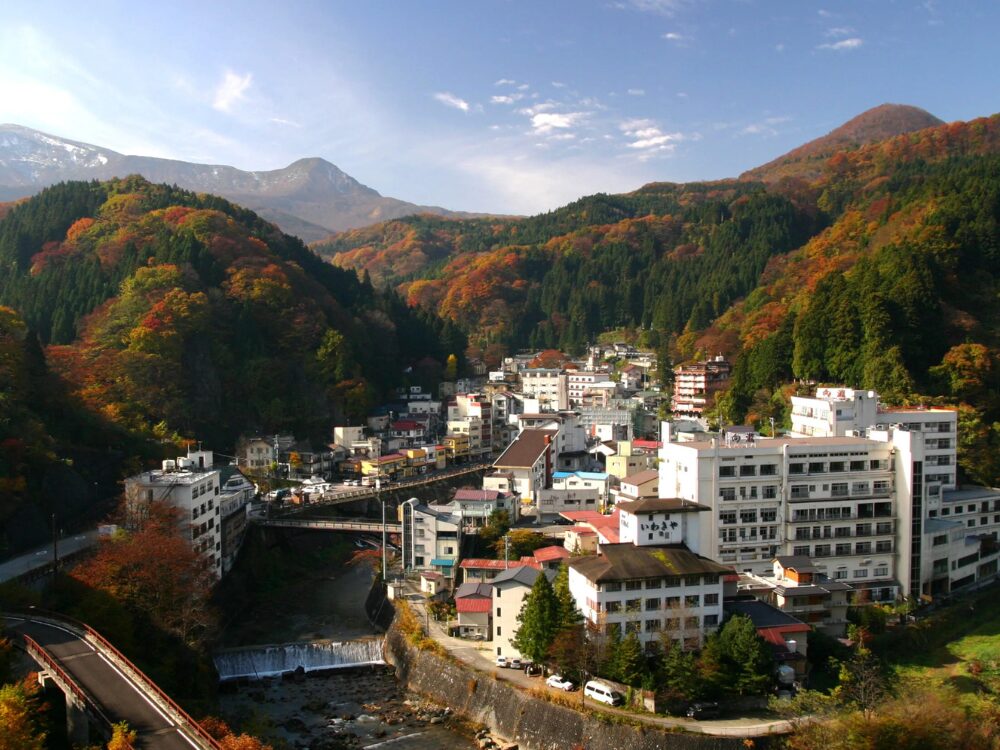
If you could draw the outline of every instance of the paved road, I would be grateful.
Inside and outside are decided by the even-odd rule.
[[[53,551],[51,543],[0,564],[0,582],[4,582],[52,565]],[[58,539],[58,552],[60,559],[73,555],[97,544],[100,537],[97,529]]]
[[[191,741],[142,693],[140,689],[90,644],[71,632],[50,624],[4,616],[3,621],[11,630],[27,634],[48,652],[59,664],[101,707],[110,720],[114,722],[123,720],[138,733],[136,750],[196,750],[199,746]]]
[[[580,706],[607,712],[621,714],[647,724],[663,727],[678,727],[690,732],[720,736],[755,737],[786,733],[792,730],[790,722],[783,720],[768,721],[753,717],[734,717],[725,719],[696,721],[692,719],[638,713],[609,706],[584,697],[578,691],[570,694],[580,701]],[[558,693],[563,692],[547,686],[541,676],[529,676],[522,671],[496,667],[491,643],[465,640],[449,636],[442,624],[426,616],[424,609],[425,598],[421,594],[408,591],[405,598],[412,603],[428,625],[428,632],[456,658],[477,669],[495,674],[498,678],[515,684],[524,689],[541,689]]]

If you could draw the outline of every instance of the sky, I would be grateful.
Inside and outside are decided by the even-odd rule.
[[[526,214],[549,210],[594,192],[626,192],[652,181],[692,181],[733,177],[827,132],[867,109],[889,101],[922,107],[946,121],[970,119],[1000,111],[999,1],[987,0],[502,0],[283,0],[137,2],[5,0],[0,28],[0,123],[14,123],[126,153],[230,165],[249,170],[277,169],[303,157],[320,156],[385,196],[457,210]]]

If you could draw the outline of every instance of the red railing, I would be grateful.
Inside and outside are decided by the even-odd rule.
[[[106,651],[111,658],[118,661],[130,673],[132,678],[143,691],[156,697],[185,729],[194,734],[210,748],[221,750],[218,741],[210,734],[151,679],[107,639],[87,624],[62,614],[35,609],[30,612],[23,612],[18,614],[28,620],[36,619],[41,622],[48,620],[82,631],[79,635],[92,644],[99,650]],[[50,655],[28,636],[24,635],[25,640],[34,646],[47,666],[51,665],[56,672],[76,691],[82,690],[54,660]],[[100,712],[97,703],[81,692],[79,696],[95,707]],[[106,718],[101,712],[101,717],[107,722]]]

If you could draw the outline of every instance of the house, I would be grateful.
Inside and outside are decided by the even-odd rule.
[[[570,553],[587,554],[597,553],[598,537],[597,532],[591,527],[586,525],[574,525],[564,529],[564,546]]]
[[[846,616],[853,590],[847,583],[831,580],[818,569],[807,556],[777,556],[773,562],[773,575],[768,577],[749,574],[744,574],[739,577],[738,589],[741,594],[749,594],[776,607],[782,611],[831,636],[842,637],[845,633],[847,621]]]
[[[391,423],[389,430],[390,437],[399,439],[402,446],[409,447],[416,445],[424,440],[426,433],[425,424],[412,419],[401,419]]]
[[[511,643],[520,625],[517,618],[521,611],[524,601],[534,584],[538,575],[546,575],[551,582],[556,577],[556,572],[552,570],[545,571],[529,566],[519,566],[506,569],[492,580],[493,596],[492,639],[495,645],[495,655],[510,658],[522,658],[521,654]]]
[[[503,571],[520,565],[520,563],[494,559],[472,558],[465,558],[459,564],[462,576],[464,582],[473,582],[477,583],[490,582]]]
[[[403,503],[398,510],[402,527],[402,559],[404,569],[424,570],[432,570],[441,574],[449,585],[454,582],[461,543],[462,529],[462,520],[457,516],[424,505]]]
[[[515,440],[493,463],[494,472],[512,476],[513,486],[509,489],[524,500],[534,501],[537,490],[550,488],[554,459],[552,442],[558,430],[524,429]]]
[[[647,469],[630,475],[620,480],[620,487],[612,491],[612,498],[615,503],[630,502],[645,498],[658,497],[659,473],[657,469]]]
[[[746,599],[727,600],[724,605],[726,616],[743,615],[750,619],[761,637],[771,646],[774,659],[779,666],[785,664],[794,668],[797,676],[800,680],[806,675],[808,644],[807,637],[812,628],[794,617],[765,602],[750,598]]]
[[[535,549],[532,555],[535,564],[545,570],[558,570],[563,563],[570,559],[571,555],[569,551],[563,546],[555,545]]]
[[[446,582],[443,576],[439,573],[435,571],[422,571],[420,574],[420,591],[430,597],[435,597],[444,589]]]
[[[459,586],[454,596],[458,620],[458,633],[460,637],[469,638],[489,639],[492,630],[491,625],[491,614],[493,603],[493,587],[490,583],[472,582],[466,582]]]
[[[621,480],[630,475],[653,468],[656,464],[656,451],[651,452],[635,447],[632,441],[620,440],[617,444],[617,452],[606,457],[605,464],[607,473]]]
[[[611,480],[610,475],[604,472],[580,471],[555,471],[552,476],[552,488],[556,490],[562,489],[571,491],[584,490],[593,490],[597,495],[598,501],[602,506],[606,504],[609,496]]]
[[[598,511],[605,506],[600,499],[599,491],[595,489],[578,489],[554,488],[538,490],[536,494],[536,504],[537,508],[536,519],[537,524],[547,523],[567,512],[582,511]]]
[[[516,523],[520,516],[520,502],[516,495],[498,490],[462,488],[456,490],[450,505],[454,513],[462,518],[470,528],[479,528],[488,523],[491,515],[496,512],[503,511],[507,512],[510,523]]]

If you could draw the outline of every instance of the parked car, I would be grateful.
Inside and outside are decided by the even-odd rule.
[[[604,683],[593,680],[586,683],[584,691],[586,697],[589,697],[596,701],[615,706],[621,705],[624,701],[621,695]]]
[[[508,661],[507,666],[512,669],[516,669],[520,670],[523,666],[521,659],[517,658],[513,658]]]
[[[529,676],[541,675],[542,671],[542,667],[540,665],[530,662],[524,665],[524,669],[525,673]]]
[[[500,655],[496,657],[496,666],[500,668],[504,668],[508,667],[508,659],[504,656]]]
[[[546,683],[549,687],[561,690],[568,691],[572,691],[575,687],[573,683],[570,681],[557,674],[554,674],[547,678]]]
[[[688,708],[687,717],[698,720],[716,718],[718,718],[720,711],[718,703],[714,702],[695,702]]]

